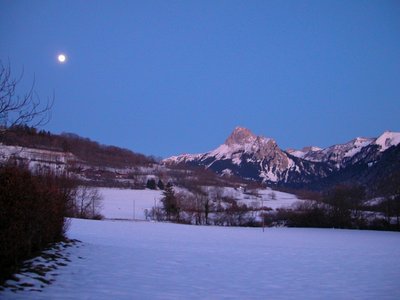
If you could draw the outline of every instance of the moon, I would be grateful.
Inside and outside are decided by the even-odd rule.
[[[57,57],[58,62],[62,64],[66,62],[67,61],[67,57],[66,55],[61,53],[61,55],[60,53]]]

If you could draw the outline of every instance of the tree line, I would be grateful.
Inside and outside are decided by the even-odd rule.
[[[367,199],[364,187],[355,185],[339,185],[327,192],[317,200],[302,200],[289,207],[278,209],[274,211],[269,207],[258,204],[249,206],[230,196],[225,195],[222,187],[207,187],[194,186],[188,191],[175,191],[174,186],[169,182],[164,189],[160,207],[154,207],[148,216],[156,220],[197,225],[244,226],[277,226],[331,228],[351,229],[400,230],[400,191],[396,194],[391,193],[381,198],[372,201]],[[273,192],[269,197],[273,200]]]
[[[166,221],[186,224],[201,225],[234,226],[262,226],[257,217],[257,215],[262,211],[272,210],[267,207],[250,207],[245,204],[239,202],[231,196],[224,195],[223,188],[217,187],[208,187],[192,186],[191,191],[176,191],[173,185],[169,182],[164,189],[160,207],[153,207],[149,214],[149,217],[158,221]]]
[[[280,224],[291,227],[312,227],[327,228],[360,229],[389,230],[400,231],[400,191],[394,194],[392,187],[390,193],[372,200],[367,198],[364,187],[356,185],[338,185],[322,196],[320,200],[310,200],[300,201],[290,208],[285,208],[279,209],[275,214],[268,214],[264,216],[266,224]],[[399,176],[394,182],[400,186]]]
[[[137,166],[147,166],[155,163],[155,159],[141,154],[135,153],[129,150],[113,146],[107,146],[75,134],[65,133],[58,135],[42,130],[38,130],[34,127],[29,126],[25,124],[19,124],[11,127],[3,128],[3,132],[0,136],[0,142],[7,145],[16,145],[31,148],[35,148],[54,151],[69,152],[75,155],[76,157],[90,165],[112,167],[117,168],[121,168]]]

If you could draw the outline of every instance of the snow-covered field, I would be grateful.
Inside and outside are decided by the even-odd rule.
[[[20,282],[8,282],[15,285],[23,286],[25,280],[35,286],[25,286],[24,290],[15,293],[9,288],[0,293],[0,299],[202,299],[400,299],[400,233],[349,230],[315,229],[268,228],[264,231],[260,228],[244,228],[182,225],[141,221],[132,221],[132,218],[144,220],[144,209],[150,209],[162,196],[159,191],[143,191],[108,189],[100,189],[104,198],[102,212],[108,219],[131,219],[95,221],[72,219],[68,234],[69,238],[83,241],[71,247],[59,250],[62,264],[52,263],[55,267],[45,276],[51,284],[45,285],[31,273],[21,276]],[[275,203],[287,204],[296,199],[286,194],[275,193]],[[267,202],[271,191],[262,192]],[[250,200],[246,194],[240,201]]]
[[[7,290],[0,294],[1,299],[400,299],[400,234],[391,232],[356,231],[352,230],[272,228],[266,230],[247,228],[192,226],[163,223],[120,221],[92,221],[73,219],[68,236],[81,240],[80,247],[69,248],[71,263],[54,271],[56,280],[41,291],[23,291],[16,293]]]
[[[161,206],[160,201],[162,197],[162,191],[156,190],[138,190],[109,188],[100,188],[99,191],[102,196],[102,208],[100,212],[105,218],[109,219],[146,220],[145,211],[146,210],[150,211],[154,206]],[[259,190],[258,195],[248,194],[243,191],[230,188],[224,188],[222,192],[222,196],[230,196],[236,199],[241,203],[244,203],[249,206],[256,207],[263,205],[274,209],[285,206],[289,206],[299,200],[295,195],[271,190],[269,189]]]
[[[102,196],[102,205],[100,212],[105,218],[109,219],[144,220],[146,219],[145,212],[146,208],[149,212],[155,205],[159,206],[162,195],[162,191],[154,190],[136,190],[128,189],[106,188],[100,188],[99,191]]]

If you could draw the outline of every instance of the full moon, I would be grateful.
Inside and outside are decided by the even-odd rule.
[[[59,63],[65,63],[67,59],[66,55],[64,54],[59,54],[57,58]]]

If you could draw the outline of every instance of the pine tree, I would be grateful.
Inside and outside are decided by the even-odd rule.
[[[164,184],[160,178],[157,184],[157,186],[160,190],[164,190],[165,187]]]
[[[166,214],[167,220],[172,220],[179,221],[179,213],[180,211],[178,203],[177,198],[173,189],[172,183],[168,183],[165,188],[163,195],[164,196],[161,200],[162,204],[163,204],[163,208]]]
[[[156,189],[156,184],[155,179],[148,179],[146,184],[146,188],[154,190]]]

